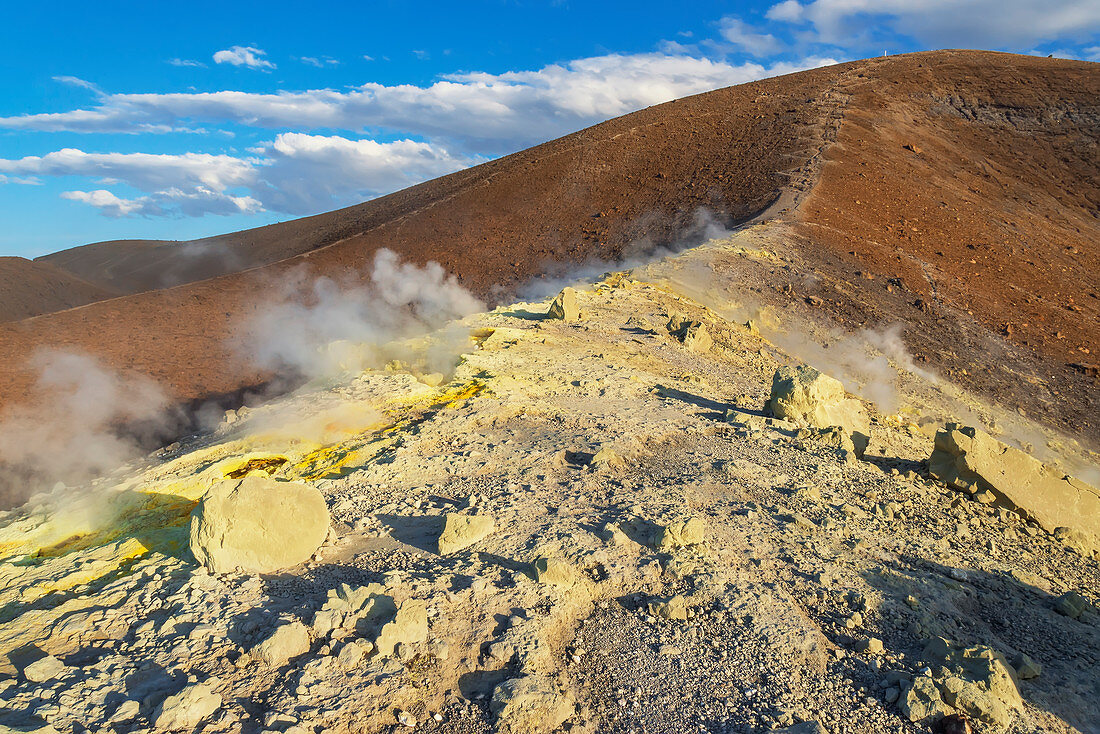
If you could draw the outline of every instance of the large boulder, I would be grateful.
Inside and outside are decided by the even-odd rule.
[[[780,367],[774,375],[770,398],[766,406],[775,417],[790,421],[802,426],[812,426],[816,428],[839,426],[849,435],[858,455],[862,455],[869,441],[869,419],[861,402],[848,397],[842,385],[838,380],[811,367],[803,365],[794,367]]]
[[[935,436],[934,449],[929,460],[930,473],[945,484],[973,494],[986,491],[994,495],[1000,504],[1017,510],[1033,519],[1049,532],[1057,532],[1066,537],[1076,539],[1079,546],[1087,550],[1095,549],[1095,539],[1100,533],[1100,490],[1065,474],[1017,449],[1009,447],[976,428],[949,424]]]
[[[190,548],[196,559],[215,574],[238,570],[259,573],[269,573],[300,564],[308,560],[325,540],[330,526],[330,515],[323,496],[317,489],[303,484],[279,481],[260,475],[250,475],[240,479],[226,480],[212,487],[192,513],[190,529]]]

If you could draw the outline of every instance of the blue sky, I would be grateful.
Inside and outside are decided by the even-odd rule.
[[[626,112],[688,94],[806,68],[874,55],[938,48],[981,48],[1100,60],[1100,4],[1094,0],[777,0],[762,2],[570,2],[380,2],[246,3],[197,1],[182,4],[138,2],[19,4],[6,8],[0,45],[0,254],[30,257],[89,242],[125,238],[187,239],[271,223],[351,204],[523,148]]]

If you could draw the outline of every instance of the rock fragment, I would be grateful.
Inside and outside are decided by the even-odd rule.
[[[1072,619],[1080,619],[1091,607],[1087,599],[1082,595],[1075,591],[1068,591],[1056,598],[1054,605],[1055,610],[1059,613]]]
[[[1015,670],[1017,678],[1021,680],[1027,680],[1036,678],[1041,674],[1042,668],[1041,664],[1034,660],[1029,656],[1023,653],[1019,653],[1012,661],[1012,666]]]
[[[1023,706],[1014,673],[1003,656],[989,647],[977,646],[962,648],[942,638],[934,638],[925,647],[923,657],[937,669],[946,669],[947,675],[937,684],[943,701],[961,713],[1001,729],[1006,729]]]
[[[506,734],[542,734],[555,730],[565,722],[574,712],[574,705],[553,680],[542,676],[531,675],[520,678],[513,678],[500,683],[494,690],[489,709],[497,716],[497,730]]]
[[[912,722],[921,722],[945,715],[951,711],[942,699],[940,692],[933,678],[929,675],[922,675],[915,678],[903,691],[898,705],[903,714]]]
[[[224,481],[212,487],[192,513],[190,529],[190,548],[196,559],[213,573],[223,573],[239,569],[247,572],[269,573],[298,565],[308,560],[326,539],[330,525],[329,511],[322,495],[317,489],[303,484],[278,481],[262,476],[251,475],[238,479]]]
[[[580,313],[576,298],[576,291],[570,287],[565,287],[558,295],[551,304],[547,313],[548,318],[569,321],[574,321],[579,319]]]
[[[438,540],[438,550],[441,555],[447,555],[463,549],[479,541],[491,533],[495,527],[493,518],[488,515],[468,515],[453,513],[449,513],[445,517],[443,530]]]
[[[861,402],[847,397],[843,387],[839,381],[808,366],[780,367],[773,377],[771,394],[766,406],[775,417],[791,421],[799,425],[820,428],[839,426],[847,433],[858,455],[862,455],[869,441],[869,420]]]
[[[285,665],[291,660],[308,652],[310,648],[310,639],[308,630],[305,625],[300,622],[295,621],[282,624],[276,628],[273,633],[264,640],[251,651],[252,656],[273,667],[281,667]]]
[[[667,324],[667,329],[670,334],[687,348],[692,351],[702,353],[708,352],[713,345],[713,340],[703,324],[699,321],[690,319],[679,314],[673,314]]]
[[[684,621],[688,620],[688,608],[687,599],[681,595],[675,595],[669,598],[657,598],[650,602],[647,607],[649,613],[653,616],[662,619]]]
[[[532,575],[538,583],[548,584],[565,587],[572,586],[577,580],[576,572],[573,566],[564,560],[548,557],[541,557],[532,562]]]
[[[187,686],[178,693],[166,698],[158,708],[153,718],[154,727],[158,730],[170,731],[181,730],[192,730],[202,721],[214,713],[222,704],[221,697],[205,684],[196,683]]]
[[[425,603],[419,600],[407,600],[400,605],[394,615],[393,619],[383,624],[373,645],[381,656],[392,656],[399,645],[407,646],[422,643],[427,640],[427,611]]]
[[[952,487],[974,494],[984,491],[991,493],[999,503],[1032,518],[1049,532],[1061,532],[1063,538],[1090,551],[1097,546],[1093,539],[1100,533],[1100,490],[1065,474],[1017,449],[1009,447],[976,428],[948,423],[944,430],[937,432],[933,451],[929,460],[929,472],[936,478]]]
[[[660,550],[667,550],[689,546],[702,544],[705,539],[706,526],[702,519],[695,517],[685,520],[678,520],[658,529],[654,537],[654,547]]]
[[[25,679],[31,682],[38,683],[42,683],[53,680],[61,676],[68,670],[67,666],[55,657],[50,655],[47,655],[31,663],[22,669],[22,673]]]

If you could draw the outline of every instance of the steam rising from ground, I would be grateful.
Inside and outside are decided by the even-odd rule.
[[[314,276],[304,269],[293,272],[287,279],[273,286],[275,295],[246,326],[247,335],[243,342],[249,359],[265,369],[294,372],[307,377],[327,376],[350,370],[378,368],[395,359],[410,359],[413,345],[393,343],[424,335],[441,327],[447,322],[485,309],[484,305],[434,261],[424,266],[401,262],[398,255],[387,249],[378,250],[368,273],[354,273],[342,278]],[[446,333],[418,356],[423,371],[444,371],[452,365],[455,354]],[[464,344],[467,334],[455,332],[449,335]]]
[[[111,470],[143,453],[143,443],[171,427],[174,422],[167,397],[154,381],[144,375],[116,372],[89,355],[56,349],[44,349],[34,354],[27,366],[39,374],[28,402],[5,409],[0,416],[0,507],[24,500],[35,491],[47,488],[58,482],[69,485],[83,482]]]
[[[714,213],[705,208],[699,208],[692,213],[690,217],[677,231],[670,241],[662,243],[647,235],[634,240],[624,247],[622,257],[616,261],[594,260],[579,264],[544,263],[542,267],[543,275],[537,276],[518,290],[518,297],[522,300],[542,300],[560,291],[563,287],[590,282],[609,269],[624,270],[639,267],[711,241],[730,237],[733,233]],[[641,228],[647,223],[643,220],[635,225]]]

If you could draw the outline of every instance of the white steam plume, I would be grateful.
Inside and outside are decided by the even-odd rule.
[[[151,378],[140,374],[115,372],[90,355],[57,349],[43,349],[33,354],[28,366],[39,374],[28,402],[6,408],[0,414],[0,506],[10,506],[26,500],[29,496],[58,482],[70,485],[86,481],[111,470],[143,453],[142,441],[170,428],[172,421],[167,397]]]
[[[312,275],[303,268],[273,287],[275,295],[245,326],[246,335],[242,342],[250,361],[267,369],[295,372],[310,378],[331,375],[349,369],[384,366],[390,360],[406,357],[395,341],[420,336],[441,328],[448,322],[485,309],[485,305],[465,289],[435,261],[422,266],[401,261],[397,254],[384,248],[376,253],[369,273],[338,278]],[[454,352],[438,344],[448,342],[446,330],[435,348],[451,356],[444,358],[438,351],[423,356],[437,368],[439,360],[453,359]]]

